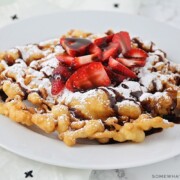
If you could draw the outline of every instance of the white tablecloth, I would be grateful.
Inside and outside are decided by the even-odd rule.
[[[82,170],[58,167],[44,164],[23,158],[16,155],[1,148],[0,149],[0,180],[22,180],[26,179],[43,180],[84,180],[88,179],[93,180],[110,180],[108,179],[117,180],[150,180],[154,179],[163,180],[169,180],[180,179],[180,156],[158,163],[146,166],[134,168],[114,170]],[[81,9],[86,10],[105,10],[125,12],[134,14],[138,14],[156,19],[177,27],[180,28],[180,1],[178,0],[105,0],[0,0],[0,27],[15,21],[29,17],[47,13],[55,12],[68,9],[69,10],[77,10]]]

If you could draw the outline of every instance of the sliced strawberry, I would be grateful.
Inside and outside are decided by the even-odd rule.
[[[65,86],[64,82],[61,81],[61,79],[56,78],[58,79],[53,79],[51,82],[52,86],[51,91],[52,95],[58,95],[64,87]]]
[[[73,57],[69,55],[66,53],[58,54],[56,57],[60,62],[68,66],[76,69],[85,64],[87,64],[91,62],[101,60],[102,58],[102,53],[101,49],[97,46],[93,44],[92,43],[89,47],[88,52],[89,50],[90,55],[81,56],[77,57]]]
[[[121,46],[122,52],[123,54],[130,50],[131,48],[131,40],[128,32],[121,31],[121,32],[114,34],[112,41],[113,42],[119,43],[120,48]]]
[[[116,57],[117,57],[120,52],[120,48],[118,43],[111,43],[113,42],[109,43],[109,44],[104,50],[102,56],[102,61],[104,61],[108,60],[110,56],[115,58]]]
[[[96,58],[97,60],[101,60],[102,58],[102,51],[96,44],[92,43],[89,47],[88,51],[89,51],[90,54],[94,54],[96,56],[93,56],[95,61]]]
[[[110,66],[108,67],[111,67],[114,72],[117,73],[118,73],[131,78],[137,78],[136,74],[128,68],[116,60],[114,58],[110,57],[108,65]]]
[[[143,50],[139,48],[133,48],[131,49],[124,54],[124,57],[129,58],[140,58],[144,59],[148,57],[148,54]]]
[[[65,53],[60,54],[56,55],[56,57],[60,62],[69,66],[71,66],[74,60],[74,57],[72,57]]]
[[[105,67],[105,69],[108,75],[112,82],[112,84],[116,84],[115,85],[120,83],[121,82],[125,79],[126,79],[126,77],[120,74],[118,74],[112,71],[113,70],[109,67]]]
[[[68,67],[60,65],[61,66],[58,66],[55,70],[54,68],[53,75],[53,79],[56,79],[57,77],[61,79],[61,80],[65,82],[70,76],[71,76],[72,72]]]
[[[86,64],[88,64],[92,62],[93,62],[93,60],[95,56],[96,55],[93,54],[84,56],[76,57],[75,56],[72,66],[72,68],[76,69]]]
[[[120,74],[114,72],[113,75],[113,79],[112,80],[117,83],[119,84],[121,82],[125,79],[126,79],[126,76],[124,76]]]
[[[73,67],[76,69],[82,66],[83,65],[88,64],[94,61],[100,61],[102,58],[102,52],[100,48],[96,45],[92,43],[89,47],[88,52],[89,50],[90,55],[81,56],[79,57],[75,57],[74,61],[73,62]]]
[[[60,41],[60,43],[65,50],[69,55],[74,57],[76,56],[80,56],[85,55],[87,50],[89,46],[92,42],[90,40],[81,38],[61,38]]]
[[[103,65],[99,62],[93,62],[89,64],[84,66],[83,66],[73,73],[66,83],[66,88],[70,90],[70,91],[85,90],[91,89],[94,88],[101,86],[108,86],[112,83],[111,82],[105,70]]]
[[[145,66],[146,62],[145,60],[137,58],[130,59],[122,58],[116,58],[116,60],[126,66],[131,68],[132,67],[141,67]]]
[[[94,40],[94,44],[100,47],[105,46],[110,42],[112,41],[113,35],[114,34],[110,35],[104,37],[98,38]]]
[[[55,69],[54,69],[52,78],[51,79],[52,88],[51,91],[52,95],[56,95],[60,93],[63,88],[64,88],[66,80],[70,77],[72,73],[68,67],[64,66],[60,66],[62,65],[59,66]]]

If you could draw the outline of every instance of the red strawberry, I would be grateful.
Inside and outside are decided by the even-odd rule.
[[[102,58],[102,51],[96,44],[92,43],[89,47],[88,51],[89,51],[90,54],[94,54],[95,56],[93,57],[98,59],[96,60],[101,60]]]
[[[69,66],[71,66],[74,60],[74,57],[72,57],[65,53],[61,53],[63,54],[58,54],[56,57],[60,62]]]
[[[125,32],[121,31],[121,32],[114,34],[112,41],[113,42],[119,43],[120,48],[121,46],[122,52],[123,54],[130,50],[131,48],[131,40],[128,32]]]
[[[126,77],[120,74],[118,74],[112,71],[113,70],[109,67],[105,67],[105,69],[112,82],[113,83],[118,84],[124,80],[125,78],[126,80]]]
[[[77,70],[77,71],[73,73],[69,79],[67,80],[66,84],[66,88],[72,91],[83,90],[85,90],[95,88],[101,86],[108,86],[112,83],[111,82],[103,66],[100,62],[93,62],[87,65],[83,66]]]
[[[61,80],[65,82],[70,76],[71,76],[72,72],[68,67],[60,65],[61,66],[58,66],[55,70],[54,68],[53,74],[53,78],[56,79],[56,77],[60,78]]]
[[[60,43],[65,50],[69,55],[74,57],[77,56],[81,56],[85,54],[89,46],[92,42],[90,40],[81,38],[61,38],[60,41]]]
[[[136,74],[128,68],[116,60],[114,58],[110,57],[108,65],[110,66],[108,67],[111,67],[114,72],[118,73],[131,78],[137,78]]]
[[[113,76],[112,80],[117,83],[119,84],[121,82],[125,79],[126,79],[126,76],[124,76],[120,74],[113,72]]]
[[[54,69],[52,78],[51,79],[52,88],[51,91],[52,95],[56,95],[60,93],[63,88],[64,88],[66,80],[70,77],[72,73],[69,69],[68,67],[64,66],[59,66],[55,69]]]
[[[117,57],[120,52],[120,48],[118,43],[111,43],[113,42],[109,43],[109,44],[104,50],[102,56],[102,60],[104,61],[108,60],[110,56],[115,57]]]
[[[110,41],[111,43],[112,37],[113,39],[113,35],[114,34],[110,35],[104,37],[98,38],[94,40],[94,44],[100,47],[101,46],[106,46]]]
[[[140,58],[144,59],[148,57],[148,54],[143,50],[139,48],[133,48],[131,49],[124,54],[124,57],[129,58]]]
[[[128,67],[141,67],[145,66],[146,62],[145,60],[136,58],[131,59],[121,58],[116,58],[117,61]]]
[[[60,79],[56,78],[58,79],[53,79],[51,82],[52,86],[51,91],[52,95],[56,95],[59,94],[64,87],[65,86],[64,82],[60,81],[62,80]]]
[[[88,52],[89,50],[90,55],[88,55],[77,57],[74,58],[73,64],[72,66],[77,69],[78,68],[83,65],[90,63],[94,61],[98,61],[102,59],[102,52],[100,48],[94,44],[92,43],[89,47]]]
[[[60,61],[60,62],[68,66],[76,69],[77,68],[78,68],[83,65],[91,62],[96,61],[103,58],[100,57],[102,57],[102,53],[101,49],[97,46],[93,44],[91,44],[88,50],[91,54],[89,55],[81,56],[77,57],[73,57],[65,53],[59,54],[55,57]]]
[[[75,57],[72,65],[73,66],[71,67],[76,69],[86,64],[88,64],[92,62],[93,62],[93,60],[95,56],[94,54],[90,54],[92,55],[88,55],[77,57]]]

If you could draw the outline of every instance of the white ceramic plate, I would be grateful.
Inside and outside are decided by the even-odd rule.
[[[180,154],[180,125],[176,125],[175,127],[147,137],[144,142],[139,144],[131,143],[127,143],[108,145],[96,145],[98,144],[78,145],[70,148],[53,136],[49,136],[45,135],[40,131],[36,129],[29,129],[19,124],[15,123],[6,117],[0,116],[0,146],[19,155],[35,160],[46,163],[56,165],[67,167],[90,169],[105,169],[126,168],[144,165],[157,162],[174,156]],[[180,31],[166,25],[147,19],[135,16],[109,12],[87,12],[66,12],[42,16],[21,21],[0,29],[0,50],[9,48],[18,45],[37,42],[51,38],[58,37],[63,33],[73,28],[85,30],[92,32],[104,32],[110,28],[117,30],[125,30],[129,31],[131,35],[138,35],[144,39],[151,40],[157,43],[159,47],[167,52],[169,57],[177,63],[179,59],[179,53]]]

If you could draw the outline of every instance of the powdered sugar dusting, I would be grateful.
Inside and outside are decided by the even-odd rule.
[[[39,43],[39,45],[31,44],[33,45],[19,46],[14,49],[9,50],[12,52],[20,52],[22,55],[22,59],[17,59],[15,63],[11,66],[8,66],[6,62],[2,60],[0,63],[4,66],[6,70],[2,74],[6,77],[6,73],[11,73],[15,74],[17,82],[25,89],[29,92],[38,91],[41,89],[45,89],[47,96],[45,99],[45,101],[53,104],[58,103],[67,105],[74,100],[79,101],[75,107],[81,106],[85,103],[90,103],[85,100],[88,98],[96,98],[97,101],[102,101],[104,100],[100,96],[106,93],[108,98],[112,97],[113,100],[117,100],[117,91],[121,97],[122,95],[122,100],[119,100],[119,102],[114,102],[119,106],[123,106],[128,104],[130,106],[140,106],[140,102],[148,99],[149,98],[153,99],[157,101],[161,98],[168,98],[168,94],[165,92],[163,92],[164,83],[173,81],[176,77],[180,69],[180,66],[168,61],[166,57],[164,52],[158,49],[151,41],[143,42],[143,46],[152,50],[148,54],[149,56],[146,60],[146,65],[141,68],[137,68],[137,72],[139,80],[137,81],[125,80],[116,87],[111,86],[107,87],[101,87],[84,92],[72,92],[65,88],[59,95],[55,96],[51,95],[51,85],[50,78],[53,74],[53,70],[59,65],[59,61],[56,58],[56,54],[64,52],[64,51],[60,45],[58,45],[58,39],[54,39]],[[103,37],[107,35],[105,34],[98,35],[93,35],[86,37],[92,41],[98,37]],[[111,100],[105,99],[103,103],[109,105]],[[136,97],[132,94],[135,92],[139,92],[141,96]],[[31,81],[25,84],[25,79],[30,76]],[[175,68],[174,73],[170,72],[170,68]],[[30,59],[28,58],[32,58],[30,62],[26,62]],[[154,93],[156,91],[163,91],[159,92]],[[42,50],[44,46],[46,48]],[[36,54],[38,58],[36,60]]]
[[[9,74],[13,74],[15,76],[16,80],[16,81],[22,88],[26,89],[29,93],[34,91],[38,91],[41,89],[45,89],[45,90],[47,94],[46,101],[54,104],[55,103],[55,99],[51,94],[51,85],[50,78],[49,78],[52,74],[53,70],[59,65],[59,63],[55,56],[56,56],[56,53],[52,53],[52,49],[51,51],[48,47],[47,50],[43,50],[39,49],[38,45],[31,44],[29,45],[23,46],[19,46],[15,49],[11,49],[7,52],[12,52],[17,53],[19,50],[22,56],[22,59],[17,59],[13,65],[12,66],[8,66],[6,62],[3,59],[0,63],[5,67],[5,69],[2,74],[5,77],[9,79]],[[52,48],[58,43],[57,39],[53,39],[55,40],[51,40],[44,42],[40,43],[39,45],[44,46],[52,46]],[[38,55],[39,60],[34,59],[31,59],[31,62],[29,66],[25,63],[30,59],[28,58],[36,58]],[[26,78],[30,78],[30,82],[25,84],[25,82]]]
[[[6,70],[2,72],[4,73],[2,73],[5,77],[7,73],[12,74],[16,77],[17,80],[23,76],[25,75],[25,70],[27,67],[27,66],[22,59],[17,59],[15,64],[11,66],[7,66],[7,64],[4,60],[2,63],[6,66]]]
[[[167,92],[156,92],[155,94],[147,93],[145,93],[141,96],[139,100],[141,101],[141,102],[150,98],[156,100],[157,102],[160,98],[164,97],[162,98],[168,98],[169,97]]]
[[[59,40],[58,38],[54,38],[56,39],[52,39],[44,41],[39,43],[39,46],[53,46],[57,44],[58,44]]]
[[[147,92],[147,89],[139,84],[139,83],[134,81],[130,81],[124,80],[120,85],[113,89],[117,90],[120,94],[121,93],[125,98],[134,98],[131,96],[131,92],[141,91],[143,92]],[[123,87],[125,84],[127,87],[128,88]]]
[[[139,105],[132,101],[126,100],[121,101],[123,102],[118,102],[117,105],[118,107],[122,107],[126,105],[130,106],[131,107],[135,106],[138,107],[139,107]]]
[[[32,56],[34,56],[36,54],[40,54],[44,56],[42,52],[37,46],[38,45],[28,45],[26,46],[17,46],[17,49],[19,49],[21,53],[23,60],[26,61]]]
[[[156,50],[156,51],[149,53],[149,57],[146,60],[146,64],[144,67],[139,69],[138,78],[139,78],[139,82],[149,90],[151,91],[154,89],[156,89],[158,91],[162,91],[164,83],[174,81],[178,75],[179,74],[174,73],[174,74],[170,71],[171,63],[166,59],[165,54],[160,50]],[[161,57],[161,58],[159,57],[160,55]],[[155,71],[154,69],[155,67]]]
[[[91,90],[88,91],[84,93],[78,92],[74,92],[74,93],[65,88],[62,92],[58,97],[58,102],[62,103],[62,102],[66,104],[69,104],[73,99],[77,99],[79,102],[84,103],[85,103],[85,99],[88,97],[98,96],[97,95],[97,93],[95,89]]]

